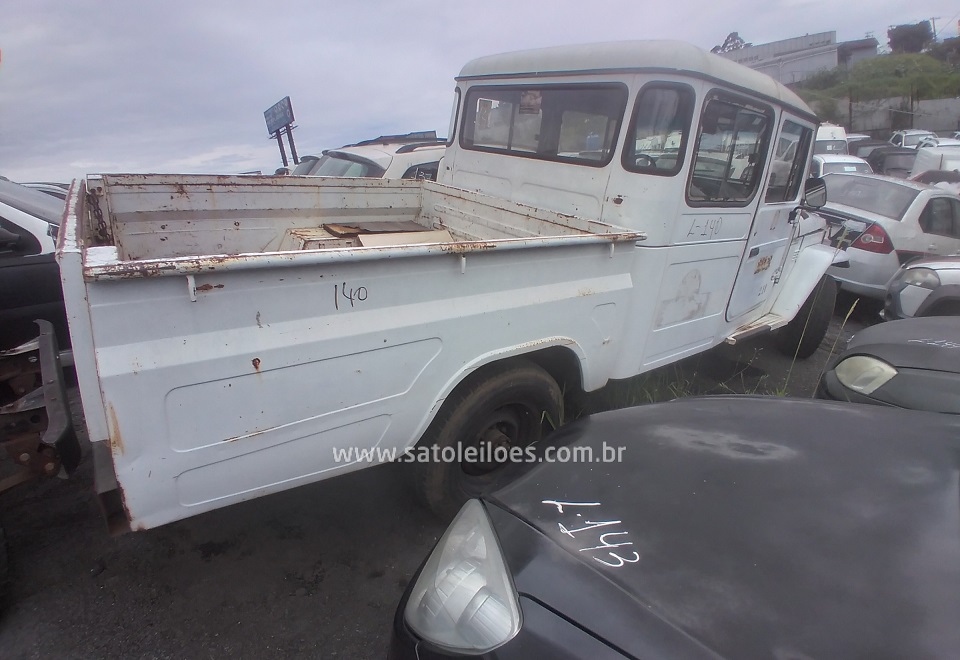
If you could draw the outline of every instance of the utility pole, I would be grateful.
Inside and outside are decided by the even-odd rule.
[[[935,45],[937,42],[937,37],[936,22],[937,18],[943,18],[941,17],[933,17],[929,20],[931,21],[932,29],[933,41]]]

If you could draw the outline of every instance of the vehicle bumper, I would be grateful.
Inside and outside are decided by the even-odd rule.
[[[912,285],[904,285],[888,290],[885,301],[883,317],[888,320],[903,319],[917,316],[918,311],[933,291],[930,289]]]
[[[882,300],[886,298],[887,284],[900,267],[896,254],[892,253],[884,255],[848,248],[849,265],[845,268],[831,267],[827,272],[838,281],[841,289],[859,295]]]
[[[405,593],[395,616],[392,636],[387,656],[391,660],[437,660],[450,658],[467,659],[527,660],[531,658],[549,658],[559,660],[585,658],[600,660],[626,657],[531,599],[521,596],[519,600],[524,623],[515,637],[492,651],[481,655],[466,655],[436,647],[418,637],[406,625],[403,616],[407,601]]]
[[[843,385],[836,376],[832,368],[825,372],[820,379],[816,393],[816,398],[844,402],[878,405],[890,407],[894,407],[892,404],[877,400],[861,393],[851,390]]]

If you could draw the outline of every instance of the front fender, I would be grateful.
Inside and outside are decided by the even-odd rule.
[[[960,305],[960,285],[943,285],[934,290],[920,305],[913,316],[925,316],[933,309],[945,301],[956,305]]]
[[[770,311],[788,320],[793,319],[830,266],[848,262],[845,251],[823,244],[815,244],[802,249],[793,267],[781,284],[781,289]]]

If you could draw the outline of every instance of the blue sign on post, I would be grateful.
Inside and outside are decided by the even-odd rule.
[[[290,97],[286,96],[264,112],[265,121],[268,129],[268,133],[274,134],[284,127],[293,123],[294,119]]]

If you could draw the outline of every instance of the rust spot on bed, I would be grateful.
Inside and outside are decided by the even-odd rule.
[[[223,289],[225,285],[221,284],[207,284],[201,285],[196,287],[196,291],[201,292],[205,292],[210,291],[214,289]]]
[[[255,358],[252,360],[252,364],[255,370],[258,372],[260,371],[261,360],[259,358]]]
[[[109,432],[109,441],[111,449],[111,453],[116,456],[122,456],[124,452],[124,446],[117,416],[115,410],[110,403],[107,407]]]
[[[497,245],[491,242],[471,241],[466,242],[458,242],[441,244],[440,246],[443,251],[455,254],[463,254],[469,252],[494,249]]]

